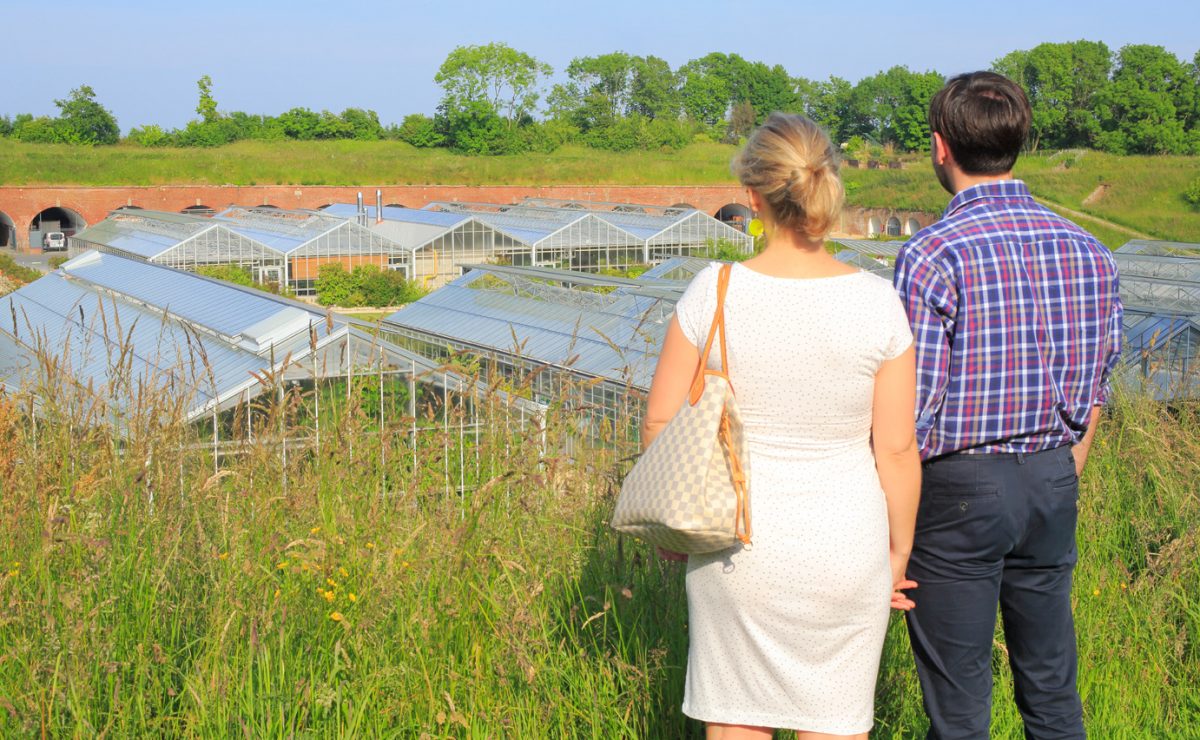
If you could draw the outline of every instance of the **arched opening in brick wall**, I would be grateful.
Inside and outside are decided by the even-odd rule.
[[[187,215],[209,217],[215,214],[215,209],[206,205],[198,204],[197,205],[189,206],[181,210],[180,213]]]
[[[753,216],[751,209],[744,205],[736,203],[725,204],[713,214],[715,218],[727,224],[744,232],[748,223]]]
[[[0,210],[0,248],[6,248],[15,249],[16,245],[16,229],[13,220],[5,213]]]
[[[398,203],[389,203],[385,204],[385,208],[408,208],[404,204]]]
[[[913,218],[908,218],[905,224],[905,234],[910,236],[921,230],[921,226],[917,219]]]
[[[881,233],[881,223],[879,218],[873,216],[868,219],[868,228],[867,233],[870,238],[878,235]]]
[[[279,207],[274,205],[264,203],[252,207],[255,209],[260,209],[279,210]]]
[[[886,227],[886,233],[890,236],[900,236],[902,227],[899,219],[893,216],[888,219]]]
[[[141,207],[136,205],[128,204],[124,204],[126,205],[121,205],[112,210],[117,211],[128,211],[145,210]]]
[[[45,209],[35,216],[29,227],[29,245],[34,248],[42,248],[47,234],[61,232],[68,238],[88,225],[79,213],[69,208],[56,206]]]
[[[689,203],[677,203],[670,206],[670,208],[675,209],[681,209],[698,210],[695,206]]]

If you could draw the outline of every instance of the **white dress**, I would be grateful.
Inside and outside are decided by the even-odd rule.
[[[889,611],[891,583],[886,505],[870,445],[874,377],[881,363],[902,353],[913,341],[908,321],[896,292],[888,281],[866,272],[816,279],[775,278],[735,263],[726,297],[729,372],[748,436],[753,545],[689,559],[687,573],[689,651],[683,712],[699,720],[845,734],[866,732],[873,727],[873,696]],[[699,272],[675,308],[686,338],[702,349],[715,310],[717,267]],[[709,366],[720,366],[719,352],[714,345]]]

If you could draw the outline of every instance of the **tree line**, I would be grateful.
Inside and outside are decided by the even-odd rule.
[[[125,140],[145,146],[215,146],[239,140],[398,139],[417,147],[442,147],[471,154],[510,154],[531,151],[549,152],[569,142],[608,150],[677,149],[695,141],[737,141],[774,110],[804,113],[826,127],[850,152],[873,156],[888,151],[928,150],[927,104],[946,79],[941,73],[896,66],[853,83],[835,76],[820,81],[791,76],[784,67],[715,52],[689,61],[674,70],[663,58],[616,53],[574,58],[565,70],[565,81],[549,85],[554,69],[533,56],[502,43],[458,47],[451,51],[433,78],[443,91],[435,115],[415,113],[384,127],[375,111],[351,107],[339,113],[296,108],[276,116],[219,111],[208,75],[199,80],[198,116],[181,129],[167,130],[153,123],[132,129]],[[1094,148],[1121,154],[1200,154],[1200,51],[1189,63],[1158,45],[1127,45],[1114,53],[1103,42],[1046,43],[1000,57],[991,67],[1024,85],[1034,113],[1029,148]],[[57,104],[59,116],[0,118],[0,134],[25,141],[112,144],[121,139],[115,118],[96,99],[93,89],[83,85]]]

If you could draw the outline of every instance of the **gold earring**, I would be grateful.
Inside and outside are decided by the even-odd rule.
[[[747,225],[747,233],[751,236],[756,238],[762,235],[765,229],[763,221],[757,217],[753,217]]]

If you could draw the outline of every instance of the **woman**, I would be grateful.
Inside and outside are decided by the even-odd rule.
[[[725,303],[730,378],[740,407],[750,451],[749,475],[754,527],[753,546],[689,558],[686,577],[690,643],[683,712],[708,723],[707,738],[770,738],[773,727],[799,730],[801,738],[865,736],[873,724],[873,694],[890,607],[907,610],[914,605],[901,590],[916,587],[903,577],[912,541],[921,474],[914,432],[915,364],[910,328],[899,298],[888,281],[838,262],[824,249],[824,238],[838,218],[843,198],[835,154],[825,132],[805,117],[775,113],[754,134],[732,165],[763,225],[767,247],[757,256],[733,266]],[[682,405],[715,309],[717,265],[698,274],[676,306],[650,392],[643,444],[648,445]],[[709,364],[719,368],[719,353],[713,352]]]

